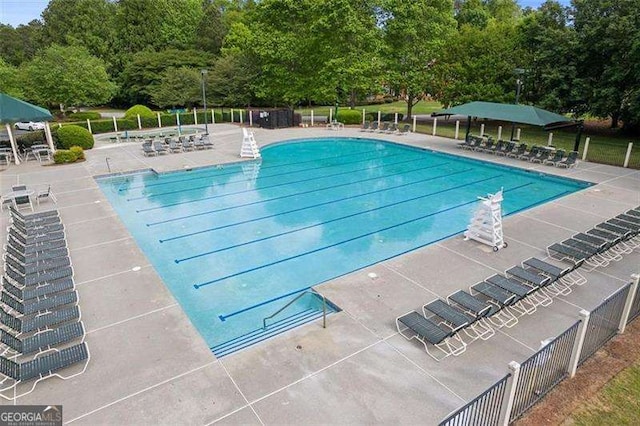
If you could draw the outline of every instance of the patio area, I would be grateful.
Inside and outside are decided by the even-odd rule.
[[[470,285],[532,257],[546,258],[546,247],[640,204],[640,171],[582,162],[575,169],[563,169],[455,149],[457,141],[420,134],[395,135],[361,132],[353,127],[334,131],[323,128],[254,129],[259,146],[290,139],[331,136],[377,138],[593,182],[592,187],[504,219],[504,233],[508,248],[495,252],[487,246],[457,236],[318,285],[314,288],[343,310],[328,317],[326,330],[316,321],[226,357],[216,359],[135,242],[95,182],[93,176],[147,169],[163,172],[240,161],[241,127],[228,124],[209,125],[214,149],[145,158],[138,142],[112,142],[107,135],[97,138],[95,148],[86,152],[86,162],[60,166],[45,166],[32,162],[0,168],[0,193],[8,193],[13,185],[50,186],[58,203],[42,202],[40,209],[58,207],[66,232],[91,358],[86,373],[67,381],[54,378],[39,383],[34,392],[17,400],[17,404],[63,404],[65,423],[84,424],[393,424],[435,424],[505,375],[509,361],[522,361],[539,349],[541,341],[559,334],[576,321],[580,309],[590,310],[629,281],[632,273],[640,273],[640,252],[636,251],[608,267],[584,274],[589,282],[530,316],[522,317],[516,327],[498,330],[492,339],[472,343],[464,354],[436,363],[418,342],[406,340],[396,332],[395,317]],[[0,236],[4,241],[10,216],[5,209],[0,217]]]

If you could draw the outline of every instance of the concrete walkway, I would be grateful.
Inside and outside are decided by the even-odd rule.
[[[488,247],[455,237],[319,285],[316,289],[344,310],[329,317],[326,330],[317,321],[221,359],[214,357],[98,188],[92,176],[152,168],[159,172],[237,161],[243,134],[236,125],[218,124],[209,127],[216,149],[146,158],[137,142],[112,143],[102,137],[83,163],[61,166],[41,166],[33,162],[6,168],[0,173],[0,191],[5,194],[13,184],[52,185],[67,235],[92,360],[84,374],[66,382],[53,378],[40,383],[32,394],[18,400],[17,404],[64,404],[64,422],[89,425],[110,424],[434,424],[505,375],[509,360],[522,361],[540,347],[540,341],[560,333],[576,321],[579,309],[590,309],[630,280],[630,274],[640,272],[640,253],[633,253],[620,262],[585,275],[590,282],[519,322],[514,328],[499,330],[491,340],[472,343],[463,355],[436,363],[425,353],[422,345],[397,335],[394,319],[399,315],[512,266],[531,256],[545,257],[544,247],[640,204],[640,171],[581,162],[577,169],[565,170],[457,150],[452,140],[418,134],[399,136],[365,133],[352,129],[334,132],[319,128],[254,130],[260,146],[288,139],[328,136],[365,137],[388,140],[591,181],[595,186],[505,219],[504,232],[510,247],[495,253]],[[8,216],[5,210],[0,218],[1,237],[5,239]]]

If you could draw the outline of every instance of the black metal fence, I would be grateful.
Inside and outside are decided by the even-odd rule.
[[[627,323],[628,324],[633,320],[640,315],[640,290],[636,289],[636,291],[632,304],[630,311],[629,317]]]
[[[577,321],[574,325],[550,342],[521,364],[511,415],[511,420],[517,419],[568,375],[568,368],[580,321]]]
[[[480,395],[450,415],[440,423],[440,426],[497,426],[499,423],[507,381],[512,374],[508,374]]]
[[[588,329],[586,333],[579,360],[579,366],[592,355],[610,339],[617,334],[623,312],[624,307],[631,284],[631,282],[609,297],[600,305],[591,312],[588,324]]]

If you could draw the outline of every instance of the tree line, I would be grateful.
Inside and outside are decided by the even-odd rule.
[[[413,104],[428,96],[448,106],[476,100],[514,103],[517,77],[524,81],[520,101],[577,117],[591,116],[611,119],[612,126],[636,132],[640,127],[640,2],[636,0],[573,0],[568,8],[553,0],[548,0],[537,9],[522,8],[512,0],[51,0],[39,19],[16,28],[0,24],[0,90],[47,106],[145,105],[161,108],[202,104],[201,86],[205,81],[208,105],[243,106],[289,106],[337,103],[354,106],[388,94],[407,101],[407,117],[411,117]]]

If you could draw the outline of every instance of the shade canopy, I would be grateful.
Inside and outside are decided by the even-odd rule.
[[[26,121],[49,121],[53,119],[52,115],[48,110],[31,104],[2,93],[0,93],[0,123],[12,123]]]
[[[434,116],[451,115],[462,115],[472,117],[484,118],[511,122],[528,124],[545,127],[552,125],[579,123],[566,117],[534,106],[476,101],[460,105],[433,113]]]

